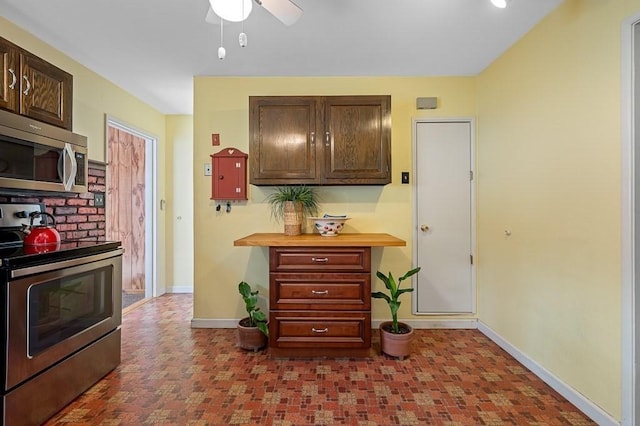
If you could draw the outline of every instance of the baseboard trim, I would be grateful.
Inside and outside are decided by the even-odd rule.
[[[616,426],[621,424],[599,407],[579,392],[561,380],[553,374],[510,343],[497,333],[481,321],[478,321],[478,330],[507,352],[523,365],[575,406],[587,416],[601,426]]]
[[[175,286],[167,287],[166,292],[167,293],[177,294],[178,293],[193,293],[193,286],[183,285],[185,286]]]
[[[421,319],[417,320],[409,319],[401,319],[400,321],[416,329],[477,329],[477,319],[433,319]],[[372,322],[372,328],[379,328],[380,323],[387,321],[390,319],[374,319]]]

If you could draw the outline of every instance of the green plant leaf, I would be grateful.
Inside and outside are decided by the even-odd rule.
[[[376,298],[383,299],[387,301],[387,303],[391,302],[391,300],[388,295],[385,294],[381,292],[375,292],[371,294],[372,298]]]
[[[248,297],[249,297],[251,293],[251,289],[249,284],[243,281],[241,282],[240,282],[238,286],[239,292],[243,298]]]
[[[397,293],[397,296],[399,296],[404,293],[412,292],[415,290],[412,288],[407,288],[405,289],[399,289]]]
[[[259,330],[266,336],[268,337],[269,336],[269,332],[268,325],[264,322],[258,322],[256,325]]]
[[[256,310],[254,313],[253,317],[255,321],[259,322],[263,322],[267,320],[266,315],[263,311],[259,310]]]
[[[421,267],[417,267],[409,271],[399,279],[399,283],[400,282],[414,275],[420,271],[421,269]]]

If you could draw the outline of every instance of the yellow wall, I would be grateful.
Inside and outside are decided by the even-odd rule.
[[[73,131],[88,136],[89,159],[97,161],[105,161],[105,141],[106,115],[111,116],[135,128],[158,137],[158,169],[162,172],[165,168],[165,150],[164,146],[165,116],[87,68],[28,33],[0,16],[0,36],[42,58],[73,75]],[[165,255],[165,215],[161,210],[158,219],[158,252],[159,266],[158,281],[160,287],[164,287],[165,275],[164,265],[169,261]],[[157,191],[159,199],[166,199],[165,176],[160,172]]]
[[[534,360],[618,419],[621,415],[621,231],[620,29],[622,20],[639,9],[637,1],[568,0],[478,77],[478,317],[487,325]],[[504,235],[507,228],[513,233],[510,237]]]
[[[166,119],[166,147],[167,157],[166,168],[162,171],[167,177],[167,192],[170,196],[167,203],[166,213],[167,219],[167,233],[166,246],[168,250],[167,256],[173,260],[167,263],[167,292],[184,292],[193,291],[193,176],[191,172],[193,167],[193,115],[168,115]]]
[[[265,198],[270,189],[249,185],[249,201],[232,205],[231,213],[216,212],[214,202],[210,201],[211,179],[202,175],[203,164],[210,161],[210,155],[223,148],[234,147],[248,153],[248,95],[315,95],[390,94],[392,98],[392,161],[393,183],[387,186],[343,187],[320,187],[322,211],[344,213],[354,218],[347,223],[347,230],[353,232],[387,232],[409,242],[406,248],[373,249],[372,269],[392,270],[396,275],[404,272],[412,266],[412,223],[411,185],[400,185],[400,172],[412,169],[412,118],[420,116],[474,116],[476,106],[474,78],[230,78],[196,77],[195,81],[194,120],[194,175],[195,259],[194,318],[215,319],[241,318],[243,311],[236,284],[243,279],[259,287],[262,295],[268,295],[268,253],[266,248],[233,247],[233,241],[254,232],[282,232],[282,225],[273,222]],[[439,96],[441,108],[433,111],[416,111],[415,101],[418,96]],[[387,319],[389,315],[387,306],[377,300],[373,305],[373,319]],[[406,318],[411,316],[411,300],[407,297],[401,308],[401,315]],[[220,133],[221,147],[211,147],[211,133]],[[376,290],[382,284],[374,282]]]

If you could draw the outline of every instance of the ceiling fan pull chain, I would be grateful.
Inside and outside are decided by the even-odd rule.
[[[221,33],[220,39],[221,37],[221,44],[218,50],[218,57],[221,61],[222,60],[224,59],[226,55],[226,51],[224,47],[223,46],[223,20],[221,17],[220,21],[221,21],[220,29],[221,27],[220,35]]]
[[[239,43],[241,47],[246,47],[248,42],[246,33],[244,31],[244,23],[245,19],[243,19],[241,23],[242,29],[241,27],[241,32],[239,35]],[[243,18],[245,16],[245,12],[244,1],[241,1],[242,7],[242,14]]]

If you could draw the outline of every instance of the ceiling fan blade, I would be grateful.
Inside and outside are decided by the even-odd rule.
[[[291,27],[303,14],[303,10],[290,0],[254,0],[260,5],[268,11],[284,24]]]

